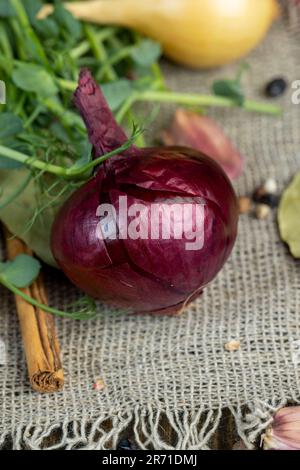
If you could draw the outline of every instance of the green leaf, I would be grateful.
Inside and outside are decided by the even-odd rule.
[[[1,271],[1,278],[7,282],[19,288],[24,288],[29,286],[36,279],[39,274],[41,266],[40,262],[36,259],[26,254],[20,254],[14,258],[14,260],[6,262],[4,267]]]
[[[23,125],[21,119],[17,116],[12,113],[8,112],[3,112],[5,113],[0,113],[0,140],[6,139],[6,138],[17,135],[18,134],[23,131]]]
[[[231,98],[235,100],[238,105],[242,106],[245,100],[245,97],[240,83],[236,80],[225,79],[223,80],[218,80],[213,83],[213,85],[212,89],[214,94],[220,96]]]
[[[86,141],[84,141],[80,144],[78,144],[80,147],[79,151],[82,156],[74,163],[74,165],[70,168],[75,169],[79,168],[92,161],[92,146],[87,139]]]
[[[110,108],[112,111],[116,111],[120,106],[131,94],[133,90],[132,84],[129,80],[121,79],[114,82],[101,85],[102,90]]]
[[[13,81],[17,87],[25,91],[34,92],[39,96],[45,98],[56,94],[58,90],[56,86],[55,82],[52,76],[48,73],[46,69],[39,65],[28,63],[23,62],[17,64],[13,72],[12,77]]]
[[[0,17],[6,18],[9,17],[15,16],[15,12],[13,8],[8,0],[0,0]]]
[[[300,258],[300,173],[299,171],[284,192],[281,199],[278,211],[278,221],[280,234],[283,241],[287,243],[293,256],[296,258]]]
[[[66,131],[59,121],[52,122],[49,128],[52,135],[56,137],[59,140],[67,144],[71,144],[72,143]]]
[[[5,269],[6,265],[6,263],[4,262],[0,262],[0,273]]]
[[[16,161],[9,158],[0,156],[0,169],[16,169],[21,167],[24,165],[21,163]]]
[[[40,0],[22,0],[23,5],[30,21],[33,25],[33,23],[38,12],[39,12],[43,5],[43,2]]]
[[[57,24],[66,30],[74,40],[80,37],[82,30],[81,23],[68,11],[64,7],[61,1],[56,0],[54,9],[53,14],[53,18],[56,20]]]
[[[132,50],[131,56],[135,63],[139,65],[144,67],[148,67],[158,60],[161,54],[161,47],[159,43],[150,39],[144,39]]]
[[[8,146],[12,147],[15,141],[11,139],[23,131],[23,127],[21,119],[17,116],[10,112],[0,113],[0,140]],[[0,169],[15,169],[21,167],[22,163],[13,160],[0,155]]]
[[[38,34],[42,37],[47,39],[47,38],[51,37],[52,38],[57,38],[59,35],[59,28],[55,20],[49,17],[42,20],[34,20],[33,23],[34,28]]]
[[[9,198],[5,200],[1,197],[0,206],[1,209],[6,207],[7,205],[11,204],[14,200],[18,198],[26,188],[30,181],[33,175],[29,174],[28,175],[20,185],[18,186],[13,194],[11,194]],[[1,192],[1,187],[0,190]]]

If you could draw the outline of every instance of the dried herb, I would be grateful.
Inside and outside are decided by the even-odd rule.
[[[278,214],[278,219],[280,234],[283,241],[287,243],[292,254],[296,258],[300,258],[300,171],[294,178],[283,194],[280,202]]]

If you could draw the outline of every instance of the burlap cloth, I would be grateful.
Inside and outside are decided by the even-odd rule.
[[[287,248],[279,239],[275,212],[269,220],[259,221],[250,216],[241,216],[238,239],[233,254],[220,274],[183,316],[176,318],[156,318],[148,316],[105,316],[107,307],[100,305],[101,316],[95,321],[88,322],[57,320],[66,380],[64,391],[53,395],[40,395],[32,391],[28,383],[25,362],[13,298],[7,290],[0,288],[1,308],[0,336],[1,340],[0,391],[0,442],[10,439],[16,449],[22,447],[37,449],[47,445],[51,448],[114,448],[123,430],[130,425],[141,447],[188,449],[206,448],[219,423],[223,408],[228,408],[234,413],[238,433],[249,447],[268,423],[275,408],[289,401],[300,402],[300,278],[299,263],[290,256]],[[282,189],[300,167],[300,105],[291,104],[291,87],[281,101],[285,113],[282,119],[248,113],[242,110],[210,110],[210,114],[218,119],[246,157],[246,167],[243,175],[235,185],[239,194],[250,193],[266,177],[275,177]],[[271,78],[284,75],[291,82],[300,78],[300,18],[292,8],[289,15],[275,25],[265,41],[247,58],[251,67],[245,85],[250,96],[260,98],[262,86]],[[169,85],[175,90],[206,92],[214,78],[234,75],[235,66],[207,72],[193,72],[166,64],[165,70]],[[75,298],[77,291],[52,270],[46,278],[51,303],[62,307]],[[152,129],[153,135],[170,119],[172,109],[164,108]],[[235,352],[227,352],[223,345],[231,339],[241,340],[241,348]],[[162,417],[173,431],[173,438],[169,441],[162,431]],[[95,391],[91,385],[101,377],[107,386],[103,391]],[[54,444],[46,439],[56,428],[60,430]]]

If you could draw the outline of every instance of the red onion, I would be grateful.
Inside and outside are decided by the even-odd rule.
[[[201,293],[203,289],[217,274],[231,253],[236,238],[238,213],[236,196],[229,180],[219,165],[208,157],[194,150],[182,147],[163,147],[140,149],[133,146],[124,152],[110,158],[98,167],[96,174],[70,197],[56,218],[52,232],[52,252],[58,264],[73,283],[91,296],[132,312],[141,313],[145,312],[171,314],[179,313],[188,303]],[[127,140],[126,135],[116,123],[99,88],[87,70],[80,73],[79,85],[75,93],[75,103],[84,118],[95,157],[119,147]],[[141,238],[133,239],[123,229],[136,219],[129,213],[123,213],[120,205],[121,195],[129,207],[136,203],[141,204],[138,227]],[[189,207],[189,220],[169,214],[167,208],[174,204],[178,207]],[[157,227],[150,216],[153,206],[162,210],[162,216]],[[109,203],[115,212],[99,216],[99,206]],[[171,237],[163,239],[162,232],[169,223]],[[192,234],[200,243],[198,249],[192,249]],[[109,230],[117,225],[115,236],[109,236]],[[159,234],[158,239],[151,237],[151,230]],[[202,214],[201,225],[198,224],[197,214]],[[182,223],[183,219],[188,222],[189,229]],[[200,206],[202,211],[196,212]]]

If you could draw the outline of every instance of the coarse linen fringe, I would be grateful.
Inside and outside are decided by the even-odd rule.
[[[168,409],[164,410],[154,409],[150,406],[145,409],[137,406],[133,409],[118,413],[105,413],[92,421],[88,418],[80,420],[70,420],[67,416],[63,422],[47,423],[38,427],[34,423],[20,424],[14,428],[13,433],[9,432],[3,433],[0,437],[0,449],[9,440],[12,450],[108,450],[115,450],[120,440],[130,425],[131,435],[139,450],[210,450],[210,441],[218,428],[222,415],[222,408],[211,410],[201,409],[197,410],[184,409],[180,411]],[[255,448],[262,433],[271,423],[275,412],[287,404],[285,400],[267,403],[258,403],[246,409],[229,406],[228,408],[233,415],[237,433],[248,450]],[[162,431],[162,420],[168,427],[168,435],[172,434],[172,445]]]

